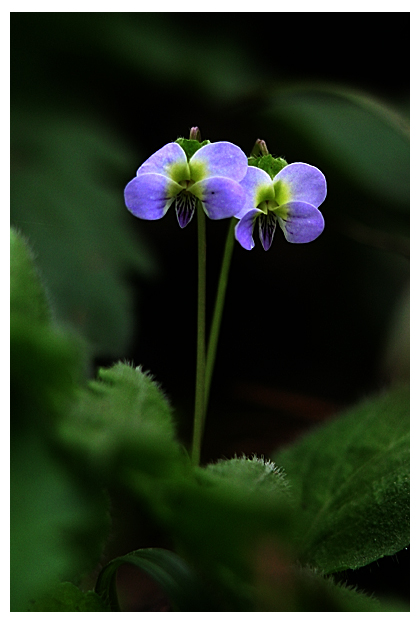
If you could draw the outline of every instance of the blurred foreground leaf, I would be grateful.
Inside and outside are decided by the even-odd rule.
[[[45,289],[42,283],[41,278],[34,263],[34,258],[28,243],[23,236],[18,233],[15,229],[11,228],[10,233],[10,308],[12,316],[19,316],[27,318],[31,322],[48,323],[51,319],[51,311]]]
[[[10,480],[11,498],[11,611],[27,611],[30,601],[46,591],[59,580],[77,579],[97,564],[108,527],[107,501],[99,490],[91,483],[87,474],[81,479],[64,464],[52,441],[53,423],[70,408],[75,395],[75,387],[81,376],[84,357],[79,341],[55,326],[50,319],[47,301],[38,272],[32,262],[32,255],[25,242],[16,232],[12,232],[11,257],[11,476]]]
[[[129,484],[133,471],[146,479],[158,477],[175,477],[185,461],[176,439],[171,406],[159,387],[148,374],[137,368],[120,362],[108,369],[101,368],[98,372],[98,380],[89,382],[88,386],[80,390],[76,404],[67,417],[60,422],[59,434],[66,447],[80,455],[84,461],[107,481],[117,481],[124,485]]]
[[[265,557],[259,560],[259,568],[257,600],[257,611],[323,612],[369,612],[408,611],[407,604],[396,600],[381,601],[372,596],[347,585],[338,583],[331,577],[324,577],[316,571],[308,568],[302,568],[296,565],[285,565],[283,555],[275,549],[266,552]]]
[[[26,433],[12,440],[11,448],[11,611],[27,611],[31,600],[40,596],[59,580],[79,580],[96,565],[100,557],[109,526],[107,515],[108,503],[104,495],[89,480],[87,475],[84,481],[70,471],[54,453],[44,437],[31,426]]]
[[[73,584],[68,582],[64,582],[57,585],[47,593],[41,597],[34,600],[29,610],[35,612],[95,612],[101,612],[110,611],[106,607],[102,599],[93,591],[83,592]]]
[[[305,437],[295,445],[278,453],[274,457],[276,463],[286,471],[297,506],[303,517],[303,523],[299,526],[300,558],[326,573],[358,568],[387,555],[392,555],[409,545],[409,389],[402,387],[363,403]]]
[[[167,595],[171,602],[173,609],[179,611],[210,611],[209,606],[210,601],[207,599],[203,584],[189,566],[177,555],[171,551],[158,548],[152,549],[140,549],[111,561],[101,572],[98,578],[96,586],[96,592],[107,606],[113,611],[120,611],[116,583],[116,576],[119,567],[124,564],[132,564],[151,577],[162,589]]]
[[[167,486],[164,497],[166,505],[165,511],[161,512],[159,519],[173,539],[177,550],[193,567],[198,568],[206,583],[218,596],[219,610],[238,611],[254,610],[255,592],[253,585],[255,563],[260,550],[266,543],[283,549],[288,560],[293,558],[290,542],[294,516],[283,474],[261,459],[248,459],[244,457],[220,461],[213,465],[195,469],[195,477],[185,478],[176,486]]]
[[[77,328],[92,344],[95,355],[120,356],[125,354],[133,328],[131,291],[124,281],[130,270],[151,276],[156,267],[145,242],[138,244],[130,230],[133,220],[125,208],[123,198],[124,178],[127,182],[136,170],[135,159],[111,132],[99,123],[62,110],[61,115],[55,110],[54,114],[42,112],[13,112],[11,124],[12,174],[11,179],[11,222],[27,234],[38,257],[38,262],[56,306],[57,315]]]

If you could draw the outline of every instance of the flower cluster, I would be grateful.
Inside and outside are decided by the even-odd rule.
[[[288,241],[294,243],[305,243],[316,239],[324,230],[324,220],[319,208],[326,196],[326,183],[324,175],[316,167],[300,162],[287,165],[281,159],[281,170],[273,176],[272,164],[267,168],[250,165],[246,156],[239,147],[229,142],[203,143],[191,140],[184,142],[194,144],[191,157],[187,155],[187,150],[177,142],[167,144],[146,160],[137,171],[136,177],[127,184],[124,194],[127,208],[138,218],[149,220],[161,219],[173,204],[179,224],[183,228],[190,222],[197,207],[201,205],[207,216],[212,219],[236,217],[239,221],[235,229],[235,237],[244,249],[251,250],[254,246],[253,233],[254,227],[258,221],[260,239],[264,250],[270,249],[278,223]],[[270,156],[272,163],[276,164],[276,160]]]

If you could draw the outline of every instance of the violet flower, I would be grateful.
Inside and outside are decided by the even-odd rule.
[[[167,144],[146,160],[137,171],[136,177],[127,184],[124,193],[126,206],[136,217],[148,220],[154,220],[162,218],[170,207],[174,205],[179,224],[182,229],[191,221],[198,203],[201,202],[205,213],[212,219],[230,218],[240,211],[244,204],[245,193],[239,183],[244,178],[248,165],[246,156],[239,147],[231,143],[222,141],[207,144],[198,149],[188,161],[185,151],[179,144],[174,142]]]
[[[258,220],[259,228],[259,236],[264,249],[268,250],[272,243],[277,224],[281,227],[287,241],[294,243],[306,243],[314,240],[321,234],[324,228],[324,219],[318,208],[323,202],[326,196],[326,180],[320,170],[313,166],[298,162],[287,165],[271,179],[268,173],[261,169],[250,165],[241,184],[246,193],[245,207],[235,216],[240,220],[235,229],[235,237],[245,249],[250,250],[254,247],[253,233],[254,225]]]

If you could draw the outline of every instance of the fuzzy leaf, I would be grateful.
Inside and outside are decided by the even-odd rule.
[[[28,611],[35,612],[101,612],[110,611],[106,607],[102,599],[93,591],[83,592],[75,585],[69,582],[64,582],[59,584],[42,596],[33,600]]]
[[[290,539],[294,517],[284,476],[271,463],[267,464],[261,459],[234,458],[195,470],[195,478],[185,478],[175,486],[167,486],[164,495],[166,510],[162,515],[161,521],[186,559],[201,571],[206,581],[219,594],[221,610],[238,611],[249,611],[253,601],[253,595],[249,588],[260,549],[264,544],[285,546],[288,557],[294,555],[290,548]]]
[[[12,422],[24,420],[27,415],[32,421],[38,416],[45,422],[67,407],[72,397],[75,385],[80,376],[83,357],[83,349],[79,340],[65,332],[54,324],[46,291],[29,246],[20,234],[11,228],[11,267],[10,290],[11,295],[10,310],[11,374]]]
[[[11,611],[27,611],[30,600],[36,598],[62,579],[80,578],[81,573],[91,570],[99,559],[108,527],[107,501],[84,473],[79,478],[77,471],[64,462],[54,446],[53,435],[55,422],[67,413],[75,396],[76,383],[80,380],[84,357],[79,341],[55,325],[50,316],[46,295],[31,256],[21,238],[12,232],[11,283],[11,414],[10,478],[11,568]]]
[[[44,287],[42,283],[41,278],[34,263],[34,258],[28,244],[22,235],[11,227],[10,234],[10,306],[11,314],[19,314],[27,317],[30,322],[49,323],[51,316],[49,305]]]
[[[301,559],[329,573],[350,568],[356,569],[384,556],[394,554],[409,544],[409,389],[402,387],[363,403],[305,437],[295,445],[274,455],[274,461],[286,471],[298,509],[302,516],[299,534]]]
[[[126,484],[131,480],[133,472],[155,476],[174,476],[183,462],[181,449],[176,440],[171,406],[161,390],[148,374],[127,364],[119,363],[108,369],[99,369],[98,380],[91,381],[87,387],[79,392],[78,401],[70,415],[62,421],[59,427],[59,435],[67,447],[81,455],[102,476],[108,479],[116,478]]]

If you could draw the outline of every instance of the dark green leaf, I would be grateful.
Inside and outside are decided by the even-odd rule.
[[[116,586],[116,575],[119,567],[123,564],[132,564],[151,577],[163,590],[169,598],[174,609],[180,611],[209,611],[209,601],[206,596],[203,586],[197,576],[187,564],[177,555],[172,551],[156,548],[154,549],[141,549],[113,560],[102,570],[97,580],[96,591],[106,605],[113,611],[120,611]]]
[[[93,569],[99,560],[109,526],[107,511],[108,501],[94,484],[89,482],[89,477],[86,473],[83,480],[69,469],[54,452],[36,427],[31,425],[27,431],[12,439],[11,450],[11,510],[10,514],[11,532],[11,611],[26,611],[30,600],[38,597],[60,580],[79,580],[83,574]]]
[[[333,167],[338,167],[350,183],[362,187],[369,193],[374,195],[394,208],[407,208],[409,201],[409,160],[410,154],[407,123],[403,117],[386,105],[366,94],[331,86],[298,84],[289,88],[279,89],[271,98],[265,113],[273,128],[273,136],[270,140],[274,140],[276,130],[281,137],[282,127],[286,126],[306,141],[316,145],[317,152],[329,158]]]
[[[29,322],[49,323],[51,317],[50,310],[44,286],[42,283],[41,278],[34,263],[34,258],[28,244],[24,238],[19,232],[12,228],[10,232],[10,310],[12,316],[18,314],[27,318]]]
[[[363,403],[307,436],[295,445],[274,455],[275,462],[286,471],[297,506],[303,520],[299,528],[301,558],[327,573],[349,568],[359,568],[385,555],[392,555],[409,544],[409,389],[402,387]]]
[[[51,319],[41,281],[31,257],[19,236],[12,232],[11,325],[11,470],[10,484],[11,496],[11,610],[16,611],[27,611],[29,601],[43,593],[59,580],[77,578],[97,564],[108,527],[107,501],[85,472],[81,478],[62,461],[62,457],[54,449],[53,434],[57,420],[69,410],[75,395],[75,388],[82,374],[83,354],[79,340],[55,326]]]
[[[67,408],[73,396],[76,383],[80,378],[83,360],[83,350],[80,341],[57,327],[54,323],[41,277],[34,262],[32,254],[22,236],[12,229],[11,234],[11,325],[10,330],[11,358],[12,425],[25,420],[25,425],[31,424],[38,419],[38,423],[49,424],[56,415]]]
[[[14,112],[11,124],[12,162],[11,185],[12,189],[11,222],[29,236],[34,250],[39,256],[39,266],[54,300],[58,317],[72,325],[92,343],[95,355],[120,356],[125,354],[133,330],[132,297],[128,284],[124,279],[129,271],[137,271],[144,275],[152,275],[156,267],[145,242],[137,243],[132,231],[140,225],[128,212],[124,204],[123,190],[138,166],[138,155],[131,154],[110,131],[97,122],[81,118],[65,110],[36,112],[31,109],[30,112]]]
[[[360,591],[353,587],[349,587],[344,584],[337,584],[331,577],[326,578],[308,569],[301,569],[295,572],[295,594],[296,602],[293,611],[344,612],[371,612],[404,611],[408,610],[405,604],[400,602],[381,602],[373,596]]]
[[[127,364],[117,363],[112,368],[99,370],[98,374],[99,380],[90,382],[87,388],[80,391],[78,401],[70,415],[60,423],[59,434],[66,446],[83,455],[85,460],[106,478],[116,478],[127,484],[132,476],[127,474],[131,471],[154,477],[158,476],[176,477],[184,462],[180,445],[176,441],[171,406],[159,387],[148,374]]]
[[[73,584],[68,582],[64,582],[57,585],[47,593],[41,597],[34,599],[29,607],[29,611],[36,612],[101,612],[110,611],[106,607],[102,599],[93,591],[83,592]]]
[[[167,509],[162,515],[162,523],[174,539],[178,550],[199,569],[219,595],[223,610],[236,611],[252,610],[254,594],[251,584],[255,566],[258,561],[261,549],[277,546],[284,548],[287,559],[293,558],[291,547],[291,536],[294,516],[290,503],[287,485],[282,474],[270,463],[256,457],[252,459],[240,458],[220,462],[196,470],[196,480],[185,478],[175,486],[167,486],[164,496]]]

